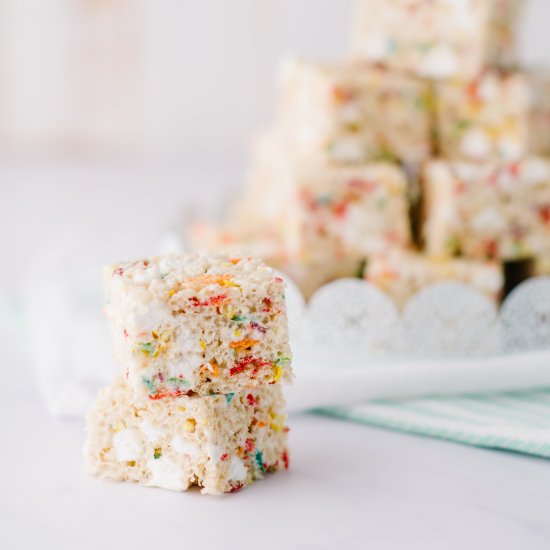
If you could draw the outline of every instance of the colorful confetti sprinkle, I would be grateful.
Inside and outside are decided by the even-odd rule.
[[[289,459],[288,455],[287,450],[285,450],[282,455],[282,458],[281,456],[285,469],[287,469],[288,471],[289,465]]]
[[[265,465],[263,461],[263,457],[262,452],[258,450],[255,455],[255,461],[259,469],[262,473],[265,473],[266,469]]]
[[[232,342],[229,345],[231,349],[238,351],[244,351],[248,350],[253,346],[260,342],[251,338],[246,338],[241,340]]]

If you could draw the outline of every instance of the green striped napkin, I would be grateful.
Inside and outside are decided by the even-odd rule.
[[[510,392],[486,396],[464,396],[443,398],[439,397],[404,400],[392,402],[386,401],[375,401],[352,406],[317,409],[318,413],[376,426],[449,440],[473,446],[508,450],[550,458],[550,390],[544,391]]]

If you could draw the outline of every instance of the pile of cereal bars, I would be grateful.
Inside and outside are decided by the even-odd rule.
[[[110,386],[102,390],[88,417],[85,462],[88,471],[99,476],[179,491],[198,485],[207,494],[233,492],[271,472],[288,468],[287,431],[281,385],[292,380],[284,282],[260,260],[220,255],[169,255],[161,257],[122,263],[105,268],[106,307],[116,360],[121,373]]]
[[[278,107],[274,123],[255,140],[245,188],[222,220],[215,224],[203,221],[192,224],[187,235],[192,248],[204,250],[231,250],[241,246],[292,277],[308,298],[324,283],[340,277],[362,277],[388,294],[402,308],[413,293],[432,283],[454,280],[471,285],[497,304],[511,284],[505,277],[507,263],[526,262],[532,266],[526,274],[550,274],[550,78],[547,71],[524,70],[517,62],[516,35],[527,0],[357,0],[349,55],[341,61],[329,63],[287,59],[281,64]]]

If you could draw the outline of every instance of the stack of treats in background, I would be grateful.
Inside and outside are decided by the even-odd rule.
[[[518,265],[523,268],[522,277],[550,272],[545,258],[550,256],[550,160],[544,156],[550,154],[550,79],[542,73],[518,69],[516,54],[516,35],[524,0],[359,0],[355,11],[349,59],[334,64],[286,60],[281,67],[278,117],[272,128],[256,139],[247,185],[222,223],[195,222],[188,235],[191,248],[208,249],[243,247],[291,276],[308,298],[320,285],[340,277],[362,277],[388,294],[401,308],[416,291],[431,283],[452,280],[470,284],[496,303],[503,297],[505,278]]]
[[[260,260],[219,255],[169,256],[118,264],[105,268],[106,306],[115,355],[122,374],[107,388],[102,390],[88,418],[85,461],[88,472],[99,476],[180,491],[199,485],[204,493],[215,494],[235,491],[270,472],[288,468],[287,434],[281,384],[292,380],[284,283]]]

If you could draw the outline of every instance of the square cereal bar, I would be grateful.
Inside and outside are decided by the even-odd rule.
[[[369,257],[365,267],[364,278],[370,283],[376,286],[389,295],[398,306],[402,307],[412,295],[429,285],[442,282],[451,281],[469,284],[494,301],[498,301],[502,293],[504,281],[501,264],[494,261],[481,261],[458,258],[440,258],[430,257],[414,251],[398,250],[394,249]]]
[[[408,214],[407,179],[402,169],[392,163],[369,163],[349,166],[310,162],[280,156],[271,168],[275,185],[265,190],[264,201],[279,205],[271,214],[271,224],[278,232],[277,237],[287,261],[310,265],[319,265],[327,262],[360,261],[368,254],[389,246],[406,246],[410,241],[410,231]],[[246,217],[246,208],[242,208],[241,215]],[[247,203],[248,208],[256,208],[253,204]]]
[[[243,226],[249,224],[248,230],[244,230],[245,235],[262,235],[272,242],[276,266],[295,263],[305,267],[346,260],[352,263],[362,260],[367,254],[390,245],[405,246],[411,241],[408,213],[408,181],[404,170],[395,164],[387,162],[362,163],[349,165],[328,163],[317,158],[296,156],[277,132],[265,135],[256,148],[247,192],[235,206],[229,218],[230,225],[243,231]]]
[[[85,465],[89,473],[111,479],[133,481],[145,485],[180,491],[194,485],[202,487],[202,493],[215,494],[234,491],[263,477],[265,473],[288,468],[287,435],[285,417],[281,414],[284,403],[279,384],[223,395],[201,396],[187,396],[159,401],[138,400],[126,380],[121,376],[101,392],[87,419],[88,437],[85,448]]]
[[[527,75],[518,72],[506,74],[493,71],[484,73],[474,80],[466,82],[448,81],[438,83],[436,87],[437,131],[440,153],[449,158],[459,158],[475,160],[486,160],[494,158],[513,160],[523,156],[529,151],[529,121],[531,106],[530,84]]]
[[[414,167],[430,156],[432,149],[431,135],[432,113],[432,93],[429,85],[415,78],[360,64],[322,64],[289,59],[283,66],[281,71],[280,114],[282,132],[297,154],[337,163],[363,163],[368,161],[397,160]]]
[[[406,178],[400,168],[388,163],[376,163],[350,167],[331,168],[296,166],[286,173],[293,191],[291,200],[285,202],[286,210],[284,221],[286,247],[291,258],[295,257],[316,262],[328,260],[361,259],[367,254],[391,246],[406,246],[410,241]]]
[[[182,256],[170,255],[151,259],[120,263],[105,268],[104,275],[107,300],[106,311],[110,326],[116,361],[125,372],[134,391],[153,400],[193,393],[204,395],[229,392],[290,380],[291,374],[284,282],[260,260],[216,255],[208,257],[197,255]]]
[[[424,177],[424,238],[428,254],[452,256],[459,253],[472,258],[497,258],[503,260],[514,260],[547,254],[550,250],[550,160],[533,156],[514,162],[495,161],[480,163],[433,161],[426,166]]]

